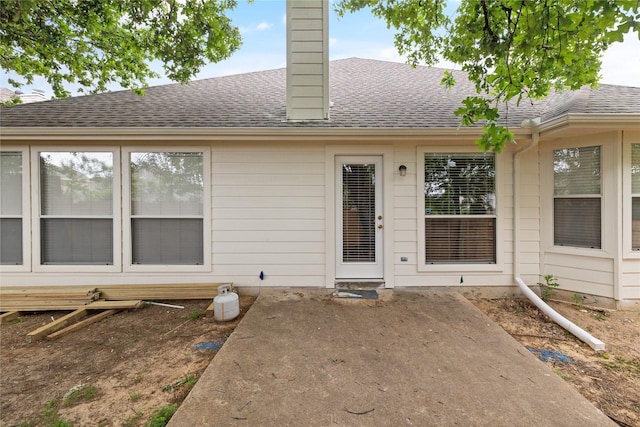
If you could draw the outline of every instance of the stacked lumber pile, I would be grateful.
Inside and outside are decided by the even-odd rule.
[[[45,338],[50,340],[58,338],[125,309],[133,309],[141,307],[144,300],[213,299],[219,286],[231,283],[202,283],[200,284],[125,285],[105,285],[98,288],[77,286],[0,287],[0,313],[0,323],[7,322],[20,316],[22,312],[59,310],[72,312],[27,334],[29,342]],[[210,310],[214,309],[211,303]]]
[[[217,294],[218,287],[222,285],[233,285],[230,283],[198,283],[192,284],[178,283],[180,284],[126,285],[107,285],[99,286],[98,290],[101,294],[101,298],[108,300],[130,300],[134,299],[151,300],[178,300],[201,299],[213,299]]]
[[[40,286],[36,287],[0,287],[0,311],[36,311],[59,310],[73,310],[97,300],[100,299],[100,293],[96,288],[80,287],[55,287]]]

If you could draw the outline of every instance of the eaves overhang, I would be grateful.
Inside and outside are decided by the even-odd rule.
[[[594,133],[594,131],[631,130],[640,130],[640,113],[636,114],[618,114],[612,113],[610,114],[565,114],[540,124],[538,128],[541,137],[549,137],[574,136],[589,133]]]
[[[292,127],[288,128],[247,128],[235,127],[223,128],[191,127],[187,128],[165,127],[0,127],[0,140],[24,141],[28,140],[49,141],[78,141],[85,140],[116,141],[120,140],[133,141],[282,141],[290,140],[303,141],[328,141],[332,140],[349,141],[365,140],[378,142],[387,141],[415,140],[423,138],[449,140],[478,138],[482,131],[480,127],[470,128],[317,128]],[[531,129],[519,127],[510,129],[516,136],[525,137],[530,136]]]

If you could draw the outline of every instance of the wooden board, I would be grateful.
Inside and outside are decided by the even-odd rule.
[[[116,301],[108,301],[101,300],[90,303],[82,308],[88,310],[94,310],[117,309],[135,309],[141,307],[144,303],[140,300]]]
[[[39,339],[44,337],[61,329],[72,323],[73,323],[87,315],[87,310],[83,308],[82,309],[78,309],[56,320],[33,331],[27,334],[27,338],[29,342],[32,342]]]
[[[20,317],[21,316],[21,312],[17,311],[10,311],[0,315],[0,324],[3,324],[16,319]]]
[[[138,285],[106,285],[97,287],[102,299],[111,300],[140,299],[144,300],[201,299],[207,299],[215,297],[218,292],[218,287],[222,285],[233,285],[229,282],[223,283],[166,284]]]
[[[35,311],[58,310],[73,310],[99,298],[100,294],[94,287],[50,286],[52,287],[40,286],[35,287],[0,287],[0,311]]]
[[[73,310],[84,307],[98,300],[128,301],[135,300],[151,300],[160,301],[167,300],[212,299],[217,295],[219,285],[233,285],[229,282],[223,283],[194,283],[150,284],[106,285],[97,288],[92,286],[45,286],[23,287],[0,287],[0,311],[38,311],[61,310]],[[112,306],[96,305],[91,309],[132,308],[138,308],[134,305]]]
[[[120,311],[121,310],[115,309],[110,309],[112,310],[107,310],[87,318],[58,331],[51,334],[47,336],[47,340],[53,340],[69,334],[73,332],[89,325],[97,322]]]

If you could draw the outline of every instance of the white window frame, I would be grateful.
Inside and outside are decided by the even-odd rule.
[[[631,172],[632,162],[632,145],[640,145],[640,134],[636,134],[636,138],[626,139],[623,144],[623,188],[626,189],[623,198],[623,230],[626,230],[622,233],[623,245],[623,257],[626,259],[640,259],[640,250],[632,249],[632,205],[634,197],[640,198],[640,194],[632,192]]]
[[[609,178],[610,172],[616,168],[615,150],[613,146],[618,140],[617,133],[605,133],[586,137],[558,140],[543,145],[540,152],[541,200],[541,251],[552,253],[596,257],[611,257],[615,252],[616,230],[614,221],[607,221],[608,218],[615,218],[617,206],[615,180]],[[589,248],[566,246],[555,246],[554,241],[554,175],[553,171],[554,157],[554,151],[560,149],[589,147],[592,146],[601,146],[601,248]]]
[[[34,146],[31,151],[31,179],[32,183],[31,192],[31,200],[33,211],[31,224],[33,232],[32,237],[32,259],[33,271],[40,272],[120,272],[122,267],[121,254],[122,243],[121,238],[121,194],[120,148],[112,146]],[[42,208],[41,203],[40,172],[40,156],[41,152],[110,152],[113,156],[112,206],[113,234],[113,265],[82,265],[70,264],[42,265],[41,260],[41,229],[40,224]]]
[[[211,272],[212,266],[211,260],[212,256],[211,247],[212,243],[211,218],[211,155],[210,148],[202,146],[180,147],[137,146],[122,148],[122,219],[123,241],[122,249],[123,259],[123,271],[128,272],[153,273],[178,272],[192,272],[196,273]],[[165,265],[155,264],[151,265],[133,264],[132,259],[131,200],[131,176],[130,155],[137,152],[202,152],[204,185],[203,192],[203,265]]]
[[[22,265],[0,265],[0,272],[27,272],[31,270],[31,235],[30,231],[31,225],[31,208],[30,210],[31,199],[29,193],[31,179],[29,151],[28,147],[20,146],[11,146],[3,145],[1,151],[6,152],[20,152],[22,157],[22,212],[21,216],[22,220]]]
[[[495,189],[496,205],[495,216],[482,216],[482,218],[495,217],[496,236],[495,234],[496,262],[491,264],[456,263],[446,264],[427,264],[425,260],[426,256],[425,237],[424,183],[425,179],[424,164],[425,154],[462,154],[466,153],[477,154],[479,150],[474,146],[443,146],[417,146],[417,161],[416,208],[418,237],[417,242],[417,251],[418,257],[417,268],[418,272],[444,272],[449,273],[498,272],[504,271],[503,259],[504,245],[504,230],[503,216],[501,212],[503,205],[502,194],[500,190],[502,183],[503,155],[495,154]],[[463,216],[472,218],[476,215]]]
[[[553,242],[554,246],[591,249],[600,250],[603,246],[603,231],[602,227],[603,205],[603,146],[599,144],[582,147],[569,147],[557,148],[553,150],[553,160],[554,168],[552,172],[553,176],[553,209],[554,231]],[[555,235],[556,227],[556,200],[599,200],[601,222],[600,226],[599,247],[589,247],[585,245],[557,244]],[[556,194],[555,180],[556,176],[555,165],[555,152],[563,150],[579,149],[582,148],[592,149],[599,148],[599,171],[600,175],[599,184],[599,193],[585,193],[585,192],[574,194]],[[578,168],[582,170],[582,167]]]

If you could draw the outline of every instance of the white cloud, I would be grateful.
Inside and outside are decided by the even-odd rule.
[[[334,46],[338,43],[338,39],[336,38],[329,38],[329,44],[330,46]]]
[[[602,77],[601,83],[640,87],[640,42],[636,33],[631,32],[626,34],[622,43],[615,43],[610,46],[603,56],[601,73]]]
[[[285,25],[286,25],[287,21],[286,20],[286,14],[287,13],[283,14],[282,19],[282,24]]]
[[[273,26],[273,24],[271,24],[265,21],[263,21],[256,26],[256,30],[261,31],[271,29]]]

